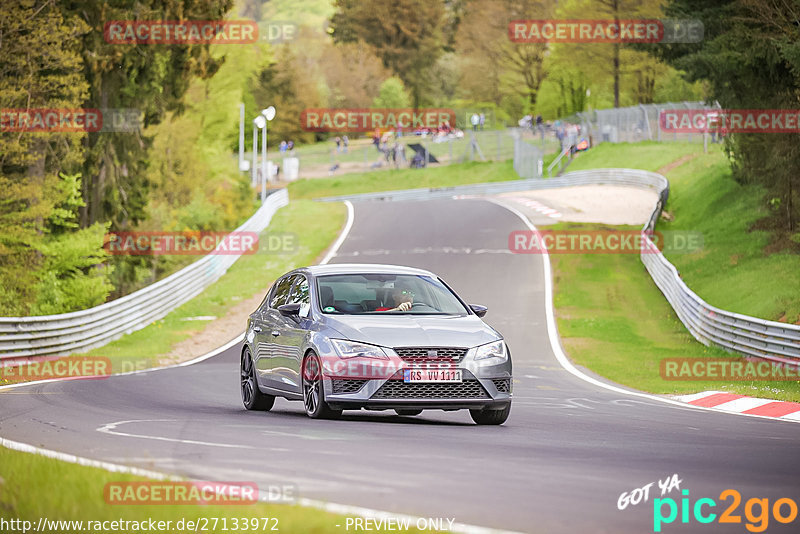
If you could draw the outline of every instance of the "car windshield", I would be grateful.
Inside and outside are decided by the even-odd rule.
[[[319,305],[323,313],[340,314],[366,314],[463,315],[469,313],[465,307],[449,288],[436,278],[430,276],[395,274],[344,274],[317,277]]]

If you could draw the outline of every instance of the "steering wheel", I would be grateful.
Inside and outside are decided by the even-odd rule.
[[[412,305],[412,309],[418,306],[424,306],[428,308],[434,309],[436,308],[434,308],[428,304],[423,302],[413,302]]]

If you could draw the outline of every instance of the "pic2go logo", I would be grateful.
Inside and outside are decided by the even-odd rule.
[[[714,522],[718,515],[710,511],[718,505],[712,498],[701,498],[691,506],[689,496],[689,490],[684,488],[680,506],[673,498],[656,498],[653,502],[653,530],[657,533],[662,531],[662,525],[673,523],[680,513],[682,523],[686,524],[691,522],[690,512],[698,523],[706,524]],[[798,506],[796,502],[788,498],[776,499],[771,506],[768,498],[751,498],[745,503],[744,510],[745,518],[749,521],[745,525],[747,531],[757,533],[764,532],[769,524],[770,514],[778,523],[789,524],[798,517]],[[741,494],[737,490],[727,489],[720,493],[719,500],[724,501],[731,497],[732,501],[719,517],[718,523],[742,524],[742,516],[735,514],[742,500]]]

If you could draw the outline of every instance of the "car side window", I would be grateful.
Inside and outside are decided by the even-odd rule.
[[[269,306],[274,309],[286,303],[291,289],[294,276],[286,276],[278,282],[275,290],[270,300]]]
[[[297,275],[296,281],[289,297],[287,301],[288,304],[296,303],[305,304],[309,304],[310,302],[309,284],[307,279],[302,275]]]
[[[274,282],[268,290],[264,298],[257,309],[258,313],[264,313],[269,309],[269,305],[276,288],[278,282]]]
[[[296,303],[301,304],[300,312],[299,313],[301,317],[307,317],[310,310],[310,286],[308,281],[304,275],[296,275],[296,279],[287,303]]]

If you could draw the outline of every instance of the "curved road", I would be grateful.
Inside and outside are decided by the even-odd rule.
[[[718,500],[722,489],[738,489],[743,497],[792,498],[798,502],[800,425],[698,410],[607,390],[582,380],[562,368],[554,356],[546,331],[542,256],[509,254],[507,234],[526,227],[516,215],[493,203],[478,199],[356,204],[354,225],[334,261],[395,263],[427,268],[443,276],[467,301],[490,306],[486,320],[505,335],[514,357],[514,403],[509,421],[502,427],[473,426],[466,412],[425,412],[419,417],[398,417],[389,412],[346,412],[341,421],[307,420],[300,404],[279,400],[271,413],[250,413],[241,408],[238,386],[238,345],[199,364],[101,380],[72,381],[29,386],[0,393],[0,437],[91,458],[148,468],[205,480],[253,480],[264,486],[295,483],[302,497],[429,517],[455,517],[456,522],[526,532],[652,533],[652,500],[660,494],[656,483],[650,490],[650,502],[617,510],[618,495],[677,473],[693,500],[706,496]],[[672,524],[664,532],[747,532],[741,525]],[[772,519],[767,532],[793,532],[800,522],[782,526]],[[669,496],[680,499],[676,489]]]

